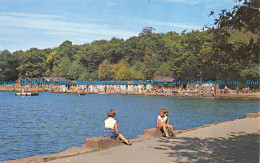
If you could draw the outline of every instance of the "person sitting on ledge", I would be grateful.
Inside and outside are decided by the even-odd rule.
[[[171,136],[169,136],[167,131],[166,128],[167,125],[166,124],[167,116],[165,115],[166,113],[165,109],[160,109],[160,114],[157,119],[157,123],[156,128],[162,131],[162,129],[165,134],[167,139],[168,138]]]
[[[119,134],[119,128],[118,130],[117,122],[114,118],[116,114],[117,113],[113,110],[110,110],[107,115],[110,117],[108,118],[103,122],[105,122],[104,137],[117,138],[119,137],[122,141],[123,140],[127,145],[131,145],[131,143],[126,139],[125,138],[120,132]]]
[[[174,132],[173,131],[173,126],[169,124],[169,117],[168,119],[169,110],[167,107],[165,110],[166,114],[165,115],[166,119],[165,123],[167,128],[169,128],[173,135]]]

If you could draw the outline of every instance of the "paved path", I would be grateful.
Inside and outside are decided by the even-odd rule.
[[[58,160],[50,161],[52,163],[126,163],[156,163],[179,162],[232,162],[259,163],[259,135],[260,117],[257,118],[248,118],[225,122],[194,130],[185,132],[176,136],[178,137],[174,139],[158,138],[135,143],[131,146],[120,146],[101,151],[87,153],[72,157],[64,158]]]

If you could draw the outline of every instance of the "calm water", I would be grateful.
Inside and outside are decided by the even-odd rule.
[[[127,138],[136,138],[137,135],[141,135],[144,129],[154,128],[156,124],[156,120],[159,113],[159,109],[167,107],[170,108],[169,118],[175,129],[185,129],[195,127],[209,123],[226,121],[245,117],[246,113],[255,112],[260,111],[260,100],[213,99],[178,98],[170,97],[135,96],[113,95],[102,95],[92,94],[83,96],[79,96],[75,94],[42,93],[38,96],[28,97],[14,96],[12,92],[0,92],[0,161],[14,159],[36,155],[43,155],[57,153],[73,146],[80,146],[85,143],[85,138],[89,137],[102,136],[102,132],[104,127],[104,121],[107,117],[106,114],[109,109],[114,109],[118,112],[116,118],[118,121],[119,131]]]

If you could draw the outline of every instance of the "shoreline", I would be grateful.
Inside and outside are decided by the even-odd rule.
[[[136,143],[131,146],[119,146],[100,151],[88,153],[70,157],[50,161],[50,163],[61,163],[65,162],[74,163],[96,162],[109,163],[119,163],[126,162],[130,163],[141,162],[147,163],[170,162],[255,162],[259,162],[259,125],[260,117],[256,118],[238,119],[237,120],[220,123],[206,127],[196,129],[178,134],[175,139],[155,138]]]
[[[88,94],[92,94],[109,95],[131,95],[144,96],[169,97],[186,98],[204,98],[221,99],[260,99],[260,92],[255,92],[257,93],[247,93],[231,94],[233,93],[225,94],[217,94],[214,96],[199,96],[183,95],[185,94],[179,95],[173,95],[155,94],[148,93],[144,94],[134,94],[116,93],[106,93],[108,94],[100,93],[86,93],[83,95]],[[31,90],[33,91],[25,91],[28,92],[41,92],[58,93],[65,93],[74,94],[78,94],[80,93],[74,92],[60,92],[48,91],[44,91],[38,90],[40,91]],[[21,91],[5,90],[0,90],[0,92],[12,92],[16,93]]]
[[[100,137],[95,137],[93,138],[88,138],[86,139],[86,143],[84,144],[80,147],[72,147],[65,150],[65,151],[54,154],[48,155],[38,155],[30,157],[22,158],[13,160],[9,160],[1,162],[2,163],[22,163],[35,162],[33,163],[41,162],[45,162],[67,158],[75,157],[83,154],[94,153],[99,151],[103,151],[105,149],[110,149],[111,147],[122,146],[126,146],[120,141],[108,138]],[[232,120],[228,121],[213,123],[208,124],[197,127],[184,130],[175,130],[175,134],[177,135],[177,139],[179,134],[185,134],[186,132],[190,132],[205,128],[212,127],[213,127],[220,124],[225,124],[235,122],[239,120],[242,120],[254,118],[259,118],[260,116],[260,111],[256,113],[248,113],[245,118]],[[162,136],[158,130],[156,129],[146,129],[148,130],[144,130],[144,134],[142,135],[138,135],[136,139],[130,139],[134,144],[148,140],[152,140],[158,138]],[[100,143],[101,141],[101,148],[94,146],[96,145],[95,143]],[[109,145],[109,143],[111,143],[114,145]],[[93,141],[94,143],[95,144],[93,147]]]

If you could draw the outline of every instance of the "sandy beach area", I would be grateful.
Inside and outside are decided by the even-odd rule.
[[[63,163],[67,162],[72,163],[136,163],[183,162],[242,162],[259,163],[259,139],[260,117],[256,118],[250,118],[240,119],[220,123],[206,127],[196,129],[178,134],[176,138],[172,139],[160,138],[156,138],[136,143],[130,146],[121,146],[115,147],[105,150],[87,153],[71,157],[68,157],[56,160],[48,161],[51,163]]]

